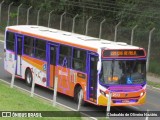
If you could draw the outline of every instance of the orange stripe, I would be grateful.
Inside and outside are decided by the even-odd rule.
[[[39,35],[32,33],[25,32],[23,31],[19,31],[12,28],[8,28],[9,31],[16,32],[20,34],[25,34],[25,35],[37,37],[45,40],[45,39],[49,41],[60,43],[62,43],[68,45],[77,47],[82,48],[87,50],[91,50],[92,51],[97,52],[97,49],[85,46],[73,43],[68,42],[61,40],[49,37],[44,37],[46,36]]]
[[[23,57],[22,55],[22,59],[29,63],[33,66],[40,70],[45,71],[43,69],[43,65],[46,63],[40,60],[34,59],[36,58],[29,57],[24,55]]]

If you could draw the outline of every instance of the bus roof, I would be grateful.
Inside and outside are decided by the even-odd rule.
[[[50,28],[45,27],[41,26],[31,25],[18,25],[14,26],[9,26],[5,29],[7,30],[21,34],[24,34],[28,36],[36,37],[42,39],[51,41],[64,44],[66,45],[73,46],[80,48],[85,49],[96,52],[100,49],[143,49],[141,48],[136,46],[132,46],[122,42],[115,42],[107,40],[97,38],[83,35],[78,34],[64,31]]]

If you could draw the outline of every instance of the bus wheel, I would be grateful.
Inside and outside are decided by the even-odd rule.
[[[83,91],[81,87],[77,87],[79,88],[76,88],[74,95],[74,101],[75,99],[76,103],[79,103],[80,94],[81,96],[82,94],[81,98],[82,96],[81,105],[85,105],[85,101],[82,99],[84,98]]]
[[[26,84],[31,87],[32,85],[32,83],[33,79],[32,74],[30,69],[27,69],[25,75]]]

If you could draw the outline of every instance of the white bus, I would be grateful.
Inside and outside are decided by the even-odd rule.
[[[33,74],[37,75],[35,80],[36,84],[43,86],[52,90],[54,86],[54,79],[56,75],[58,78],[58,92],[62,93],[75,98],[77,101],[81,90],[83,94],[83,102],[88,102],[97,105],[106,106],[108,101],[108,96],[109,92],[112,92],[111,106],[117,106],[140,105],[145,103],[146,97],[146,53],[144,49],[139,47],[129,45],[125,43],[119,42],[114,42],[97,38],[82,35],[49,28],[40,26],[28,25],[20,25],[16,26],[7,26],[5,33],[5,37],[4,52],[5,50],[4,67],[7,72],[13,73],[14,60],[16,60],[16,77],[19,77],[25,80],[28,85],[31,85],[33,78]],[[34,69],[36,72],[34,73]]]

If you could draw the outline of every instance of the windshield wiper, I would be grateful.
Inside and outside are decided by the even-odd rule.
[[[137,60],[135,60],[134,64],[131,70],[133,71],[137,63]]]
[[[114,72],[115,60],[113,60],[112,63],[112,71],[111,82],[114,74]]]

